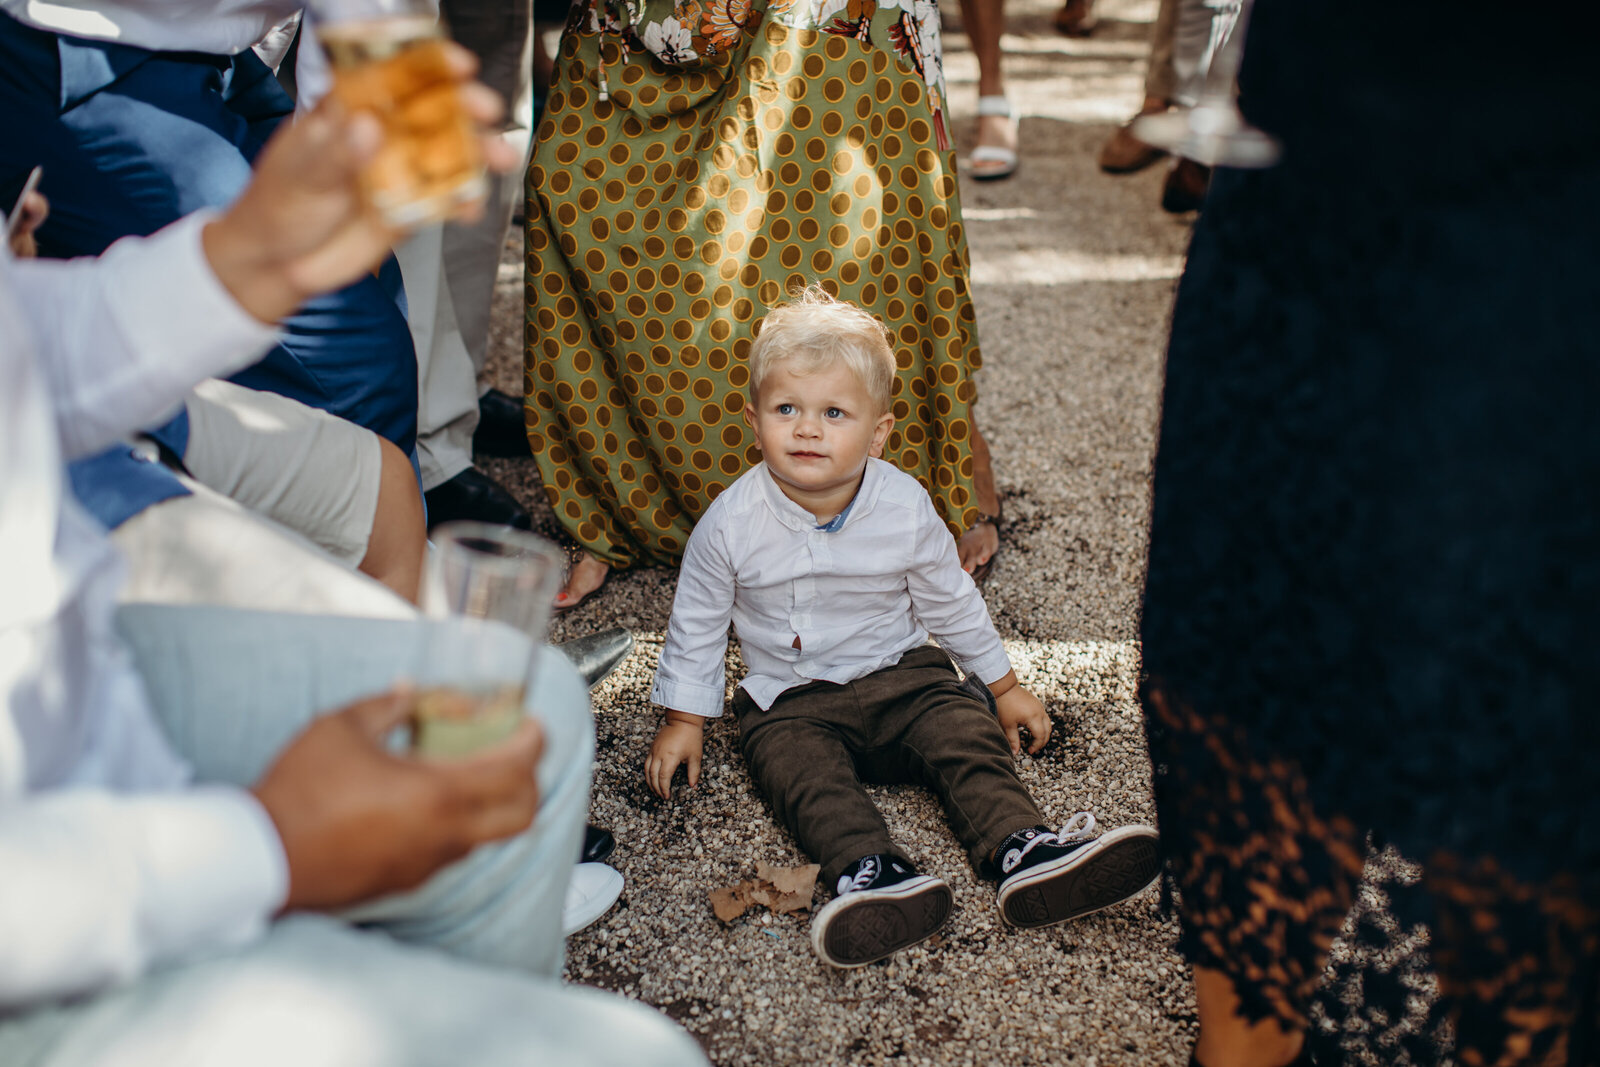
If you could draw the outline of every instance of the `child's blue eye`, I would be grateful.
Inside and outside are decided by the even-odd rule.
[[[777,414],[784,415],[788,415],[794,413],[794,405],[787,403],[780,403],[775,409]]]
[[[831,419],[840,418],[844,416],[844,412],[840,409],[836,407],[830,407],[825,412],[825,416]]]

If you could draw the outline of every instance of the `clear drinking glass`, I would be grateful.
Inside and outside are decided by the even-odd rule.
[[[1248,123],[1237,105],[1237,79],[1253,0],[1239,0],[1236,12],[1224,10],[1215,15],[1217,44],[1209,50],[1200,97],[1193,106],[1137,118],[1129,131],[1143,142],[1206,165],[1240,168],[1263,168],[1275,165],[1281,153],[1277,140]]]
[[[456,81],[449,68],[444,48],[447,37],[443,24],[425,0],[316,0],[311,9],[316,35],[329,60],[333,78],[332,94],[349,108],[373,113],[383,125],[385,142],[363,176],[369,199],[392,227],[409,228],[449,217],[457,207],[482,198],[488,185],[476,127],[462,107]]]
[[[418,657],[415,750],[421,755],[439,758],[461,756],[498,742],[514,731],[520,720],[565,564],[563,554],[543,538],[507,527],[468,522],[453,522],[436,527],[422,591],[422,611],[431,620],[448,620],[425,627],[424,645]]]

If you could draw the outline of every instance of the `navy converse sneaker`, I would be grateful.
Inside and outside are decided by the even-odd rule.
[[[1058,834],[1042,827],[1013,832],[996,851],[994,861],[1002,878],[998,893],[998,906],[1005,920],[1015,926],[1029,928],[1051,925],[1093,913],[1131,897],[1150,885],[1160,872],[1157,832],[1147,826],[1125,826],[1096,837],[1094,816],[1079,811]]]
[[[937,878],[918,874],[910,864],[884,853],[864,857],[847,868],[836,885],[838,896],[819,910],[810,927],[814,950],[825,963],[838,968],[862,967],[929,938],[946,922],[953,908],[953,893],[948,884]]]

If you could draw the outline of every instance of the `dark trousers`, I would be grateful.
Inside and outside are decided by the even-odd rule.
[[[56,257],[96,255],[121,237],[147,235],[198,209],[226,207],[246,188],[257,151],[294,106],[263,63],[249,50],[234,56],[160,52],[42,32],[0,13],[0,200],[8,207],[34,164],[45,167],[40,189],[51,201],[51,215],[39,234],[41,253]],[[240,384],[286,395],[363,425],[410,452],[415,440],[418,377],[409,329],[397,301],[397,269],[383,281],[371,277],[309,302],[284,323],[284,338],[261,362],[234,376]],[[186,424],[159,438],[179,456],[185,451]]]
[[[734,699],[743,753],[753,777],[782,822],[809,856],[822,865],[822,876],[830,887],[849,864],[869,854],[888,854],[911,861],[894,843],[882,816],[863,788],[863,782],[923,784],[942,800],[951,826],[979,873],[986,873],[987,859],[1009,833],[1040,824],[1044,818],[1016,775],[1008,741],[983,699],[962,685],[946,653],[927,645],[907,652],[897,664],[845,685],[819,681],[784,693],[764,712],[740,689]]]

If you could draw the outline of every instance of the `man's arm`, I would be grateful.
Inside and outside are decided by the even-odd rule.
[[[196,382],[240,369],[262,356],[276,337],[271,327],[313,296],[345,286],[377,267],[399,237],[364,200],[359,173],[381,145],[381,129],[371,115],[349,114],[331,99],[309,114],[282,125],[257,160],[251,185],[224,213],[181,220],[150,239],[124,239],[96,260],[15,263],[9,278],[29,316],[53,400],[64,453],[70,459],[93,453],[127,433],[161,420]],[[459,79],[462,104],[479,124],[494,125],[503,109],[494,93],[469,80],[476,63],[464,49],[449,51]],[[496,171],[515,163],[512,151],[497,138],[484,139],[485,160]],[[482,211],[478,205],[462,208],[463,219]]]
[[[0,809],[0,941],[0,1007],[26,1004],[130,979],[157,960],[180,957],[203,947],[230,947],[254,939],[283,901],[288,887],[284,857],[271,821],[249,794],[227,787],[131,797],[81,787],[25,796]]]
[[[129,433],[163,420],[191,386],[205,378],[229,374],[258,360],[275,343],[276,330],[247,313],[221,284],[203,254],[201,235],[210,215],[189,216],[148,239],[121,240],[99,258],[64,261],[34,260],[11,266],[9,282],[30,321],[65,454],[69,460],[93,453]]]
[[[530,825],[540,805],[536,769],[545,744],[537,721],[530,718],[507,741],[458,761],[426,762],[390,753],[385,738],[411,712],[413,694],[400,690],[356,703],[318,719],[293,740],[250,792],[221,786],[132,795],[74,787],[6,798],[0,808],[0,1008],[30,1004],[132,978],[156,963],[248,942],[281,910],[330,910],[416,886],[478,845],[520,832]],[[0,728],[0,766],[16,763],[15,730]]]

